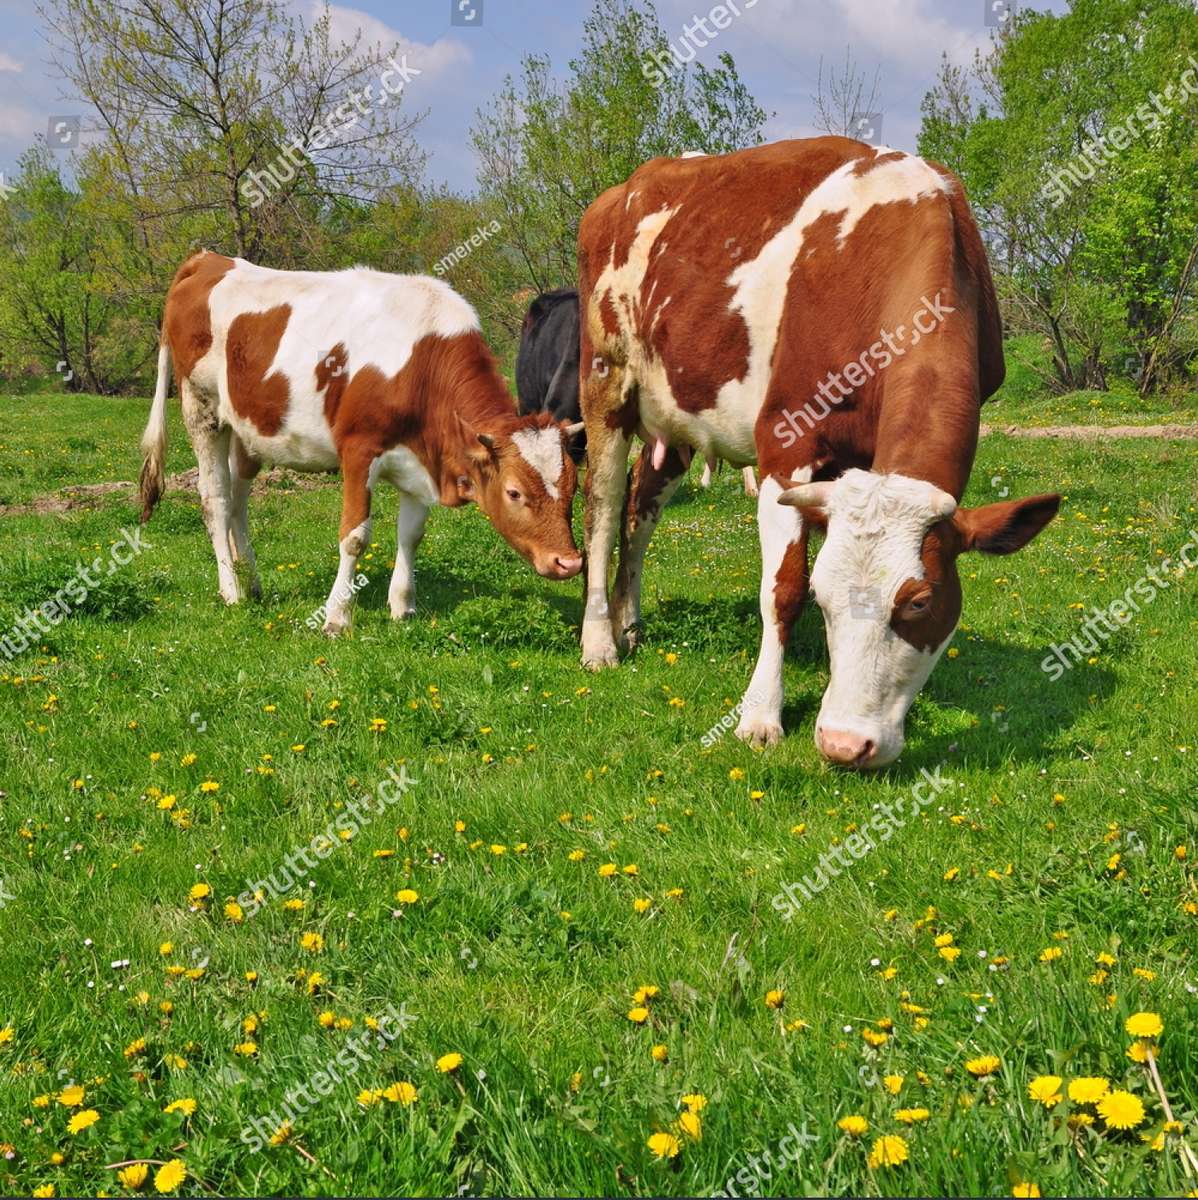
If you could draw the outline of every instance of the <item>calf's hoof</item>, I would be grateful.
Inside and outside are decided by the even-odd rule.
[[[765,716],[743,716],[735,731],[736,736],[757,749],[776,745],[782,740],[783,732],[780,722]]]
[[[351,624],[349,620],[338,618],[328,618],[324,623],[322,631],[325,635],[331,638],[335,638],[340,636],[349,631]]]

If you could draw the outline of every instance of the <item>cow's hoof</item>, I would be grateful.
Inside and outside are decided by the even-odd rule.
[[[765,717],[757,718],[744,717],[735,729],[736,736],[757,749],[776,745],[782,740],[783,731],[780,723]]]
[[[391,607],[391,618],[396,621],[403,621],[411,619],[416,616],[416,609],[413,603],[406,605],[397,605]]]
[[[331,638],[336,638],[349,631],[351,622],[343,620],[330,618],[324,624],[322,631],[325,635]]]
[[[262,597],[262,590],[260,581],[256,578],[252,580],[249,589],[249,593],[252,599],[256,601],[261,601]]]
[[[639,623],[635,622],[626,626],[616,636],[615,640],[620,651],[626,654],[632,654],[640,646],[643,636],[643,629]]]
[[[617,667],[619,663],[619,657],[616,647],[613,645],[609,647],[598,647],[594,649],[588,649],[584,647],[582,658],[582,664],[584,668],[593,671],[598,671],[608,668]]]

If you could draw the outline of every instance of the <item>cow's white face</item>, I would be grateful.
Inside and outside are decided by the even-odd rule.
[[[854,469],[832,482],[801,485],[783,493],[779,502],[822,510],[828,529],[811,574],[812,590],[824,616],[830,659],[830,680],[816,724],[816,743],[822,754],[833,761],[860,768],[877,768],[894,761],[903,749],[905,716],[953,633],[960,617],[961,593],[955,558],[962,550],[974,548],[993,553],[1009,553],[1027,543],[1056,514],[1059,496],[1043,496],[960,511],[954,498],[931,483],[898,475],[882,475]]]

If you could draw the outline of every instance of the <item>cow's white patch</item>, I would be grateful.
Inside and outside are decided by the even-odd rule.
[[[236,258],[235,265],[211,291],[210,304],[213,344],[193,374],[197,381],[220,395],[222,419],[228,422],[257,457],[298,470],[334,470],[340,462],[324,412],[324,391],[318,391],[315,370],[318,360],[340,343],[354,372],[371,365],[389,378],[399,373],[410,358],[416,342],[429,334],[449,338],[480,329],[477,314],[467,301],[441,280],[418,275],[394,275],[359,267],[337,272],[277,271]],[[232,409],[226,378],[226,346],[229,327],[239,315],[266,311],[287,304],[292,309],[274,360],[266,374],[280,374],[287,379],[289,396],[283,423],[276,435],[265,437]]]
[[[422,505],[428,506],[439,503],[439,492],[432,477],[414,452],[403,446],[395,446],[374,460],[369,471],[368,485],[373,492],[378,479],[382,478],[393,484],[400,492],[412,497]]]
[[[550,497],[556,500],[560,498],[559,483],[563,471],[562,441],[559,429],[555,426],[541,429],[520,429],[512,435],[512,439],[521,455],[539,474]]]
[[[882,475],[855,469],[845,473],[830,490],[825,508],[828,515],[827,535],[815,561],[811,579],[813,594],[825,618],[830,660],[830,680],[821,705],[816,728],[869,738],[877,747],[876,766],[892,761],[902,749],[904,717],[948,641],[930,651],[918,650],[889,627],[897,589],[909,578],[924,579],[921,550],[925,533],[935,521],[952,514],[954,499],[928,482],[897,475]]]
[[[949,182],[919,157],[908,155],[873,166],[863,177],[854,173],[861,160],[855,159],[841,165],[810,192],[793,217],[762,248],[757,256],[733,269],[726,282],[735,290],[729,307],[743,316],[749,335],[749,368],[743,379],[733,379],[724,384],[717,398],[717,411],[728,408],[738,413],[751,434],[769,382],[790,277],[810,226],[830,213],[841,213],[837,243],[841,247],[866,213],[879,205],[917,200],[950,190]]]

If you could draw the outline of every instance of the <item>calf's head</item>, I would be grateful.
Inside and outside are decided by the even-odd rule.
[[[582,427],[553,422],[545,413],[519,418],[501,432],[470,431],[466,454],[468,474],[458,481],[462,499],[475,500],[502,537],[544,577],[562,580],[575,576],[582,568],[582,558],[575,543],[571,522],[573,499],[577,484],[577,471],[567,449],[570,438]]]
[[[821,511],[828,527],[811,575],[812,592],[824,616],[830,660],[830,679],[816,723],[816,745],[827,759],[857,768],[877,768],[893,762],[903,749],[905,716],[958,624],[962,595],[955,559],[965,550],[1005,555],[1024,547],[1057,514],[1060,496],[1043,495],[970,509],[959,508],[954,498],[931,483],[899,475],[884,475],[853,469],[833,481],[798,485],[782,493],[778,502]]]

